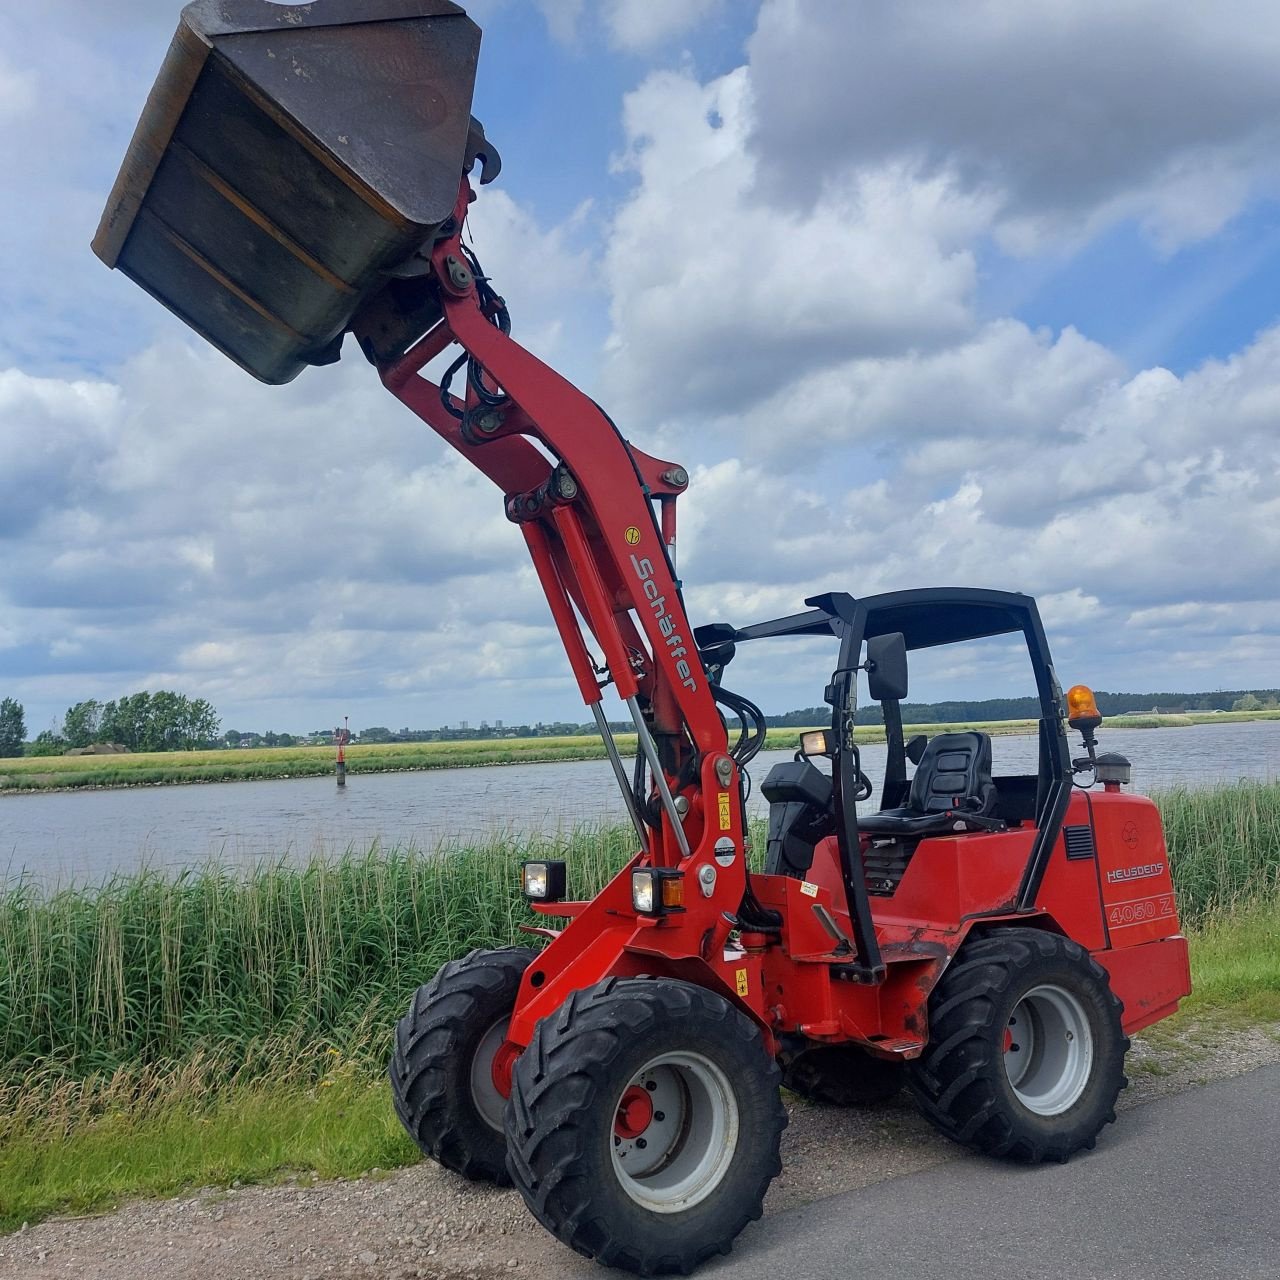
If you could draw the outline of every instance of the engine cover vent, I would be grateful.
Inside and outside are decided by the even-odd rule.
[[[1092,828],[1086,825],[1069,825],[1064,827],[1064,836],[1067,858],[1072,860],[1094,859],[1096,851]]]

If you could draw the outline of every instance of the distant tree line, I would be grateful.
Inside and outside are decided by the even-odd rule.
[[[594,722],[553,721],[528,724],[473,725],[427,729],[411,729],[407,727],[394,731],[385,726],[372,726],[359,730],[353,739],[364,745],[373,744],[446,741],[489,740],[507,738],[559,737],[597,734],[597,728]],[[634,725],[629,721],[610,722],[610,728],[618,733],[634,732]]]
[[[317,730],[309,734],[297,735],[286,732],[280,733],[270,730],[260,733],[254,731],[244,732],[230,728],[222,736],[217,745],[232,749],[245,748],[260,748],[291,747],[299,745],[317,745],[332,742],[332,733],[328,730]]]
[[[1248,711],[1280,708],[1280,689],[1219,691],[1212,693],[1115,693],[1095,690],[1096,705],[1103,716],[1145,711],[1177,712]],[[1039,718],[1039,699],[1032,697],[978,700],[955,700],[932,703],[904,702],[901,707],[903,724],[957,723]],[[795,710],[781,715],[765,716],[769,727],[799,727],[825,723],[831,716],[831,708],[826,705]],[[858,709],[857,724],[878,724],[882,722],[881,707],[876,703],[870,703]]]
[[[32,745],[30,754],[58,754],[73,749],[108,743],[122,746],[131,751],[156,752],[193,749],[218,745],[220,723],[215,708],[206,700],[167,690],[143,691],[103,703],[91,698],[69,707],[59,728],[42,731]]]
[[[232,728],[221,734],[218,715],[210,702],[163,689],[153,693],[145,691],[103,703],[90,698],[68,708],[60,727],[43,731],[28,745],[23,705],[9,696],[0,701],[0,757],[53,754],[110,742],[140,752],[238,747],[284,747],[331,742],[330,730],[317,730],[307,734],[241,732]],[[1211,693],[1096,693],[1097,704],[1104,717],[1129,712],[1251,711],[1280,709],[1280,689],[1218,691]],[[595,735],[595,722],[554,721],[531,723],[392,730],[384,726],[372,726],[360,731],[354,739],[365,744]],[[904,724],[955,723],[1037,718],[1040,707],[1035,697],[902,703]],[[770,728],[805,727],[827,723],[832,711],[822,704],[764,717]],[[857,710],[858,724],[878,724],[883,720],[879,705],[871,702]],[[630,732],[634,726],[628,721],[609,722],[614,732]],[[736,728],[737,717],[727,719]]]
[[[0,703],[0,758],[20,756],[24,754],[24,745],[26,730],[23,705],[6,696]]]

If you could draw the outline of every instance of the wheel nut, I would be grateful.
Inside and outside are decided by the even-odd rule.
[[[636,1148],[640,1149],[644,1149],[648,1146],[646,1140],[642,1137],[635,1139]]]

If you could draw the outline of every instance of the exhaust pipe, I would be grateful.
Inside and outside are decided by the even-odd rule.
[[[266,383],[286,383],[308,365],[333,362],[355,314],[371,302],[379,315],[402,315],[405,332],[388,338],[389,346],[404,345],[431,325],[431,301],[421,288],[412,291],[416,313],[404,317],[394,277],[452,215],[462,175],[483,156],[482,182],[495,177],[500,161],[470,113],[481,31],[460,6],[444,0],[320,0],[289,6],[265,0],[199,0],[187,5],[126,154],[92,246],[107,266],[119,269],[247,371]]]

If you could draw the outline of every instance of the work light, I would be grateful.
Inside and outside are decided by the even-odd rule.
[[[832,737],[829,731],[824,729],[804,732],[800,736],[800,753],[802,757],[821,756],[829,756],[833,754]]]
[[[522,862],[522,885],[524,894],[529,900],[544,901],[560,901],[565,895],[567,878],[566,863],[561,860],[539,860]]]
[[[644,915],[663,915],[684,910],[683,903],[683,873],[673,868],[646,868],[633,871],[631,881],[633,909]]]

